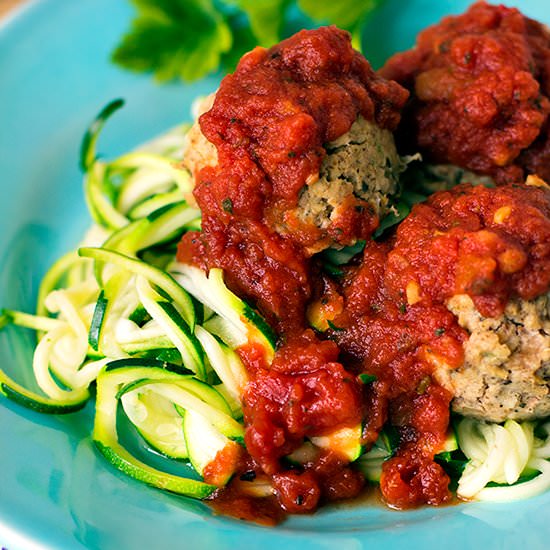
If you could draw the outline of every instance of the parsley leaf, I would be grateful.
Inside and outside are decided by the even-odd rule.
[[[267,47],[271,46],[279,41],[281,36],[285,19],[285,12],[291,0],[224,0],[227,2],[234,4],[247,14],[251,30],[257,41],[257,45]]]
[[[129,0],[136,8],[137,14],[130,28],[112,54],[112,60],[122,67],[138,72],[151,72],[159,82],[177,79],[188,81],[197,80],[221,68],[228,71],[233,70],[242,55],[257,45],[268,47],[295,32],[298,27],[311,27],[317,24],[334,24],[351,31],[353,44],[356,49],[360,49],[362,28],[368,14],[384,0],[338,0]]]
[[[358,240],[355,244],[338,249],[334,248],[330,248],[326,249],[319,254],[319,257],[326,263],[330,263],[336,266],[348,264],[352,258],[364,250],[366,243],[364,240]]]
[[[376,375],[365,373],[361,373],[358,377],[361,383],[365,384],[365,385],[373,382],[378,380],[376,379],[378,379]]]
[[[221,63],[223,70],[227,72],[233,72],[242,56],[253,49],[257,44],[257,39],[252,32],[246,16],[241,11],[227,15],[227,21],[233,33],[233,44],[230,50],[223,55]]]
[[[131,0],[138,11],[138,15],[129,30],[113,53],[112,60],[126,68],[140,72],[153,72],[157,80],[166,81],[177,78],[189,81],[201,78],[219,66],[222,54],[228,51],[232,45],[232,34],[227,22],[214,6],[213,0]]]
[[[388,213],[382,220],[379,226],[374,233],[373,236],[375,239],[383,235],[386,230],[396,225],[402,221],[410,212],[410,206],[406,202],[399,200],[394,206],[393,210]]]
[[[360,49],[360,40],[361,36],[360,29],[365,20],[366,16],[370,13],[384,1],[382,0],[364,0],[360,1],[354,0],[298,0],[298,5],[302,11],[313,19],[333,24],[341,28],[348,30],[352,33],[353,44],[356,49]]]

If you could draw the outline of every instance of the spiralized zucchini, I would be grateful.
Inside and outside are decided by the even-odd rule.
[[[464,417],[459,423],[457,433],[460,447],[469,460],[458,483],[457,495],[461,498],[489,501],[509,501],[527,498],[540,493],[550,488],[550,421],[539,427],[545,437],[541,439],[534,435],[535,425],[532,421],[520,423],[510,419],[502,425],[484,422]]]
[[[69,413],[83,407],[90,398],[89,386],[98,385],[93,439],[101,453],[117,468],[148,484],[201,499],[231,478],[235,464],[231,464],[210,483],[175,475],[154,468],[140,460],[118,441],[117,411],[121,409],[149,448],[174,460],[189,460],[201,475],[207,465],[226,444],[234,451],[243,438],[241,396],[248,379],[246,369],[232,347],[235,330],[230,331],[227,343],[201,326],[201,322],[219,317],[194,298],[163,268],[174,259],[176,246],[185,231],[200,227],[200,212],[184,200],[191,190],[190,175],[175,162],[181,157],[187,127],[178,127],[136,151],[110,161],[98,160],[95,149],[98,135],[107,118],[123,104],[119,100],[104,108],[87,133],[82,144],[81,165],[85,171],[84,186],[90,214],[95,223],[77,251],[71,251],[53,265],[40,284],[36,315],[5,309],[0,319],[0,327],[11,324],[35,330],[38,338],[31,367],[40,392],[24,388],[0,370],[0,393],[36,411],[58,414]],[[222,277],[216,278],[217,291],[230,300],[241,301],[226,288]]]
[[[205,498],[231,478],[235,464],[229,461],[226,471],[217,469],[217,478],[204,481],[161,471],[140,460],[120,443],[117,416],[121,410],[149,449],[177,461],[189,461],[200,478],[222,449],[237,455],[244,436],[242,397],[249,376],[235,348],[251,343],[262,347],[268,365],[275,354],[275,335],[262,317],[224,285],[223,272],[215,268],[208,273],[174,261],[176,246],[184,232],[200,229],[200,212],[185,201],[191,190],[191,177],[180,165],[187,126],[178,127],[135,151],[108,162],[96,156],[97,137],[108,117],[123,105],[119,99],[103,109],[84,137],[81,154],[85,194],[93,224],[77,251],[71,251],[54,263],[40,284],[35,315],[7,309],[0,316],[0,329],[11,324],[36,331],[37,339],[32,368],[39,392],[25,388],[0,369],[0,393],[35,411],[56,414],[71,413],[85,406],[90,397],[90,385],[97,385],[94,438],[99,451],[118,469],[147,484],[197,498]],[[500,425],[464,418],[459,420],[442,453],[449,456],[458,451],[463,471],[458,480],[457,495],[463,499],[503,501],[527,498],[550,488],[550,422],[540,425],[510,421]],[[329,448],[350,462],[355,461],[370,482],[379,482],[384,462],[394,455],[399,439],[383,431],[373,448],[365,452],[361,440],[361,424],[307,441],[287,458],[290,463],[306,462],[323,448]],[[265,478],[245,488],[260,498],[274,492]]]

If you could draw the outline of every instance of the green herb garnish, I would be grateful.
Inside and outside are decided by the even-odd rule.
[[[336,326],[331,320],[327,320],[327,323],[328,327],[334,331],[341,331],[345,330],[344,328]]]
[[[152,72],[158,81],[166,81],[178,78],[187,81],[199,79],[218,68],[223,54],[229,51],[233,45],[232,33],[226,19],[215,6],[213,0],[131,0],[138,12],[129,30],[111,55],[114,62],[128,69],[139,72]]]
[[[233,70],[242,55],[257,45],[269,47],[295,32],[298,19],[300,27],[315,24],[334,24],[351,32],[354,47],[360,50],[363,26],[368,16],[383,0],[342,0],[338,2],[331,0],[129,0],[138,11],[129,28],[112,54],[112,60],[122,67],[138,72],[152,73],[157,80],[162,82],[176,79],[194,81],[220,69]]]
[[[358,377],[361,383],[366,385],[367,384],[371,383],[377,380],[377,376],[372,374],[364,373],[358,375]]]
[[[225,212],[232,214],[233,212],[233,204],[231,199],[230,198],[226,198],[222,200],[222,207]]]

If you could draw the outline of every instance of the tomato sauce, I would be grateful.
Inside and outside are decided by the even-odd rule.
[[[481,173],[490,174],[499,181],[521,181],[529,172],[550,179],[550,135],[548,128],[550,81],[547,67],[550,59],[550,33],[543,25],[522,15],[517,9],[477,2],[462,15],[446,17],[439,23],[424,30],[418,35],[416,48],[392,56],[380,72],[384,77],[396,80],[412,91],[412,99],[404,116],[399,134],[404,147],[414,152],[421,151],[426,159],[437,162],[450,163]]]
[[[295,450],[306,437],[322,435],[337,428],[353,426],[361,421],[361,395],[355,377],[338,362],[339,348],[333,341],[319,341],[311,330],[306,330],[301,335],[289,339],[276,354],[273,362],[267,369],[255,373],[255,378],[248,386],[244,396],[244,415],[248,427],[245,439],[247,449],[267,473],[272,474],[280,470],[279,459]]]
[[[382,493],[387,503],[398,508],[405,508],[423,503],[440,504],[449,500],[448,477],[434,459],[444,443],[449,421],[449,411],[452,395],[438,384],[438,370],[459,367],[463,361],[462,343],[468,337],[444,304],[454,294],[469,293],[480,312],[488,316],[499,316],[511,295],[529,299],[548,291],[550,284],[550,188],[521,185],[507,185],[492,189],[461,184],[450,191],[435,193],[426,203],[416,205],[388,242],[381,244],[372,241],[367,244],[361,263],[348,269],[340,284],[345,307],[333,323],[341,329],[332,333],[348,363],[358,365],[364,371],[377,377],[366,391],[366,420],[364,438],[367,444],[375,441],[386,421],[399,428],[400,446],[396,456],[385,463],[380,483]]]
[[[496,316],[502,313],[509,298],[513,295],[529,300],[546,292],[550,284],[549,258],[550,254],[549,188],[512,184],[493,189],[483,187],[459,186],[450,191],[434,194],[427,203],[418,205],[397,231],[396,245],[388,260],[392,274],[387,281],[387,287],[395,298],[412,282],[420,287],[420,298],[432,303],[440,303],[455,294],[467,293],[471,296],[478,310],[485,316]]]
[[[200,117],[200,127],[205,137],[217,147],[218,166],[202,168],[196,176],[194,195],[202,212],[202,233],[187,235],[178,255],[183,260],[192,259],[204,268],[219,267],[224,269],[231,287],[254,302],[265,315],[285,333],[304,326],[304,306],[311,294],[310,263],[306,248],[319,238],[318,229],[312,225],[302,226],[285,219],[286,213],[298,204],[300,192],[311,178],[316,178],[326,152],[322,145],[346,133],[359,115],[383,128],[394,129],[399,120],[400,110],[408,95],[401,86],[376,75],[365,58],[353,50],[349,33],[332,27],[300,32],[270,49],[256,48],[242,58],[234,74],[226,76],[221,83],[212,108]],[[338,228],[338,243],[344,245],[369,236],[378,223],[375,214],[367,212],[363,217],[353,214],[355,222]],[[367,215],[375,217],[366,224]],[[355,212],[354,205],[350,205],[350,214]]]
[[[308,513],[324,502],[357,496],[364,486],[363,476],[336,452],[318,449],[315,455],[300,463],[289,462],[287,457],[309,438],[326,435],[342,428],[363,425],[362,443],[368,450],[388,422],[398,429],[400,445],[394,457],[385,462],[380,485],[385,502],[397,508],[449,502],[449,478],[433,458],[441,450],[447,433],[452,395],[438,383],[438,370],[458,368],[463,362],[463,343],[468,336],[444,304],[456,293],[469,293],[483,315],[499,315],[511,295],[529,299],[547,291],[550,284],[550,190],[522,185],[507,185],[494,189],[465,185],[433,195],[426,203],[417,206],[386,242],[376,242],[352,224],[340,244],[368,238],[362,258],[346,268],[340,278],[321,274],[319,259],[309,257],[306,247],[319,236],[310,229],[294,226],[281,231],[286,211],[295,206],[308,177],[317,173],[324,154],[323,144],[346,132],[359,114],[385,128],[395,128],[406,95],[402,88],[375,76],[365,59],[351,49],[349,34],[331,27],[302,32],[270,49],[257,48],[243,58],[234,74],[223,79],[212,109],[200,117],[201,130],[218,151],[218,166],[200,169],[194,194],[202,212],[202,232],[187,233],[178,248],[178,259],[206,268],[223,267],[228,286],[253,303],[278,331],[279,341],[273,362],[267,366],[263,352],[252,345],[238,350],[251,378],[243,395],[246,454],[226,456],[223,460],[239,460],[236,476],[227,488],[218,492],[212,502],[217,511],[266,523],[282,519],[281,513]],[[263,476],[273,491],[256,500],[242,485]],[[306,312],[326,318],[315,331],[307,327]],[[372,374],[376,380],[361,384],[360,373]],[[536,115],[526,117],[536,125]]]
[[[322,453],[310,463],[291,467],[282,459],[302,444],[307,438],[360,424],[363,415],[361,387],[356,378],[338,360],[339,350],[335,342],[322,341],[306,327],[305,310],[315,285],[314,268],[306,248],[322,237],[316,227],[301,225],[285,218],[287,212],[298,204],[300,192],[317,174],[326,151],[322,146],[347,132],[359,115],[383,128],[394,129],[399,120],[399,111],[409,94],[401,87],[376,75],[366,60],[352,49],[349,33],[330,27],[300,33],[267,50],[259,47],[243,57],[234,74],[223,79],[211,110],[199,117],[202,133],[217,148],[218,164],[198,171],[194,195],[202,212],[202,232],[187,234],[179,245],[178,260],[192,262],[204,269],[223,267],[227,285],[254,304],[278,330],[282,340],[271,365],[265,365],[259,351],[249,347],[239,350],[252,378],[244,393],[245,443],[254,465],[252,471],[269,475],[281,507],[290,513],[311,512],[323,501],[356,496],[363,486],[364,478],[332,453]],[[348,244],[369,236],[379,222],[371,210],[348,205],[352,214],[337,233],[337,243]],[[222,503],[234,502],[236,513],[248,516],[248,499],[232,486],[213,500],[217,509],[233,508]],[[271,507],[272,496],[262,502]]]

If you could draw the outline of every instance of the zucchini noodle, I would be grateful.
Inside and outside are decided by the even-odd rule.
[[[235,464],[219,468],[215,477],[204,479],[209,465],[220,451],[236,452],[244,437],[242,398],[249,376],[236,349],[250,343],[262,350],[268,365],[275,354],[275,334],[255,310],[226,287],[222,269],[211,269],[207,275],[199,268],[174,262],[176,246],[185,231],[200,229],[200,212],[185,201],[192,189],[191,175],[179,166],[188,127],[182,126],[111,162],[97,159],[95,148],[98,135],[107,117],[122,104],[118,100],[105,108],[86,134],[81,154],[86,200],[94,224],[85,236],[78,251],[69,252],[54,263],[41,281],[35,315],[6,309],[0,317],[0,328],[12,324],[36,331],[37,341],[31,369],[42,394],[22,387],[0,369],[0,393],[34,410],[53,414],[70,413],[82,408],[90,398],[89,385],[97,385],[93,438],[100,452],[119,470],[150,485],[197,498],[206,498],[231,478]],[[457,496],[466,500],[506,501],[530,497],[550,488],[550,424],[508,421],[501,425],[462,417],[449,437],[441,456],[446,460],[461,451],[463,471],[458,480]],[[355,463],[371,483],[379,483],[384,462],[393,457],[399,441],[395,434],[383,431],[374,446],[365,453],[361,440],[361,424],[307,440],[287,458],[290,463],[303,464],[314,458],[320,449],[335,450],[349,462]],[[118,411],[122,411],[148,449],[177,461],[188,461],[202,479],[196,480],[159,470],[141,461],[119,442]],[[275,491],[263,477],[252,483],[235,482],[247,494],[264,497]]]
[[[43,394],[24,388],[0,370],[0,392],[28,407],[55,414],[72,412],[84,406],[90,396],[89,385],[97,384],[94,439],[100,452],[116,467],[146,483],[202,499],[231,478],[233,464],[210,483],[175,476],[142,463],[118,442],[117,412],[119,405],[147,446],[170,459],[189,460],[200,476],[219,451],[243,439],[241,396],[249,376],[233,346],[237,334],[253,332],[251,322],[241,320],[245,307],[248,319],[258,315],[225,287],[222,275],[209,277],[201,272],[193,281],[208,291],[224,296],[226,312],[236,305],[238,310],[229,314],[239,327],[226,327],[226,339],[211,334],[198,323],[222,317],[191,297],[187,289],[164,270],[166,263],[174,260],[176,246],[185,230],[200,228],[200,212],[184,200],[191,189],[190,174],[175,163],[181,157],[187,126],[179,127],[138,149],[109,162],[96,158],[95,145],[106,118],[122,104],[119,100],[104,108],[85,136],[81,154],[85,194],[94,224],[85,236],[78,252],[72,251],[53,264],[39,287],[36,315],[10,310],[3,310],[0,327],[11,324],[37,331],[37,341],[32,364],[35,381]]]
[[[546,435],[543,440],[534,435],[535,424],[531,422],[519,423],[513,420],[508,420],[502,425],[489,423],[464,417],[459,423],[457,432],[460,448],[469,460],[458,483],[457,495],[461,498],[488,501],[509,501],[531,497],[550,488],[550,421],[543,425],[540,430]],[[522,476],[530,479],[522,482]]]

